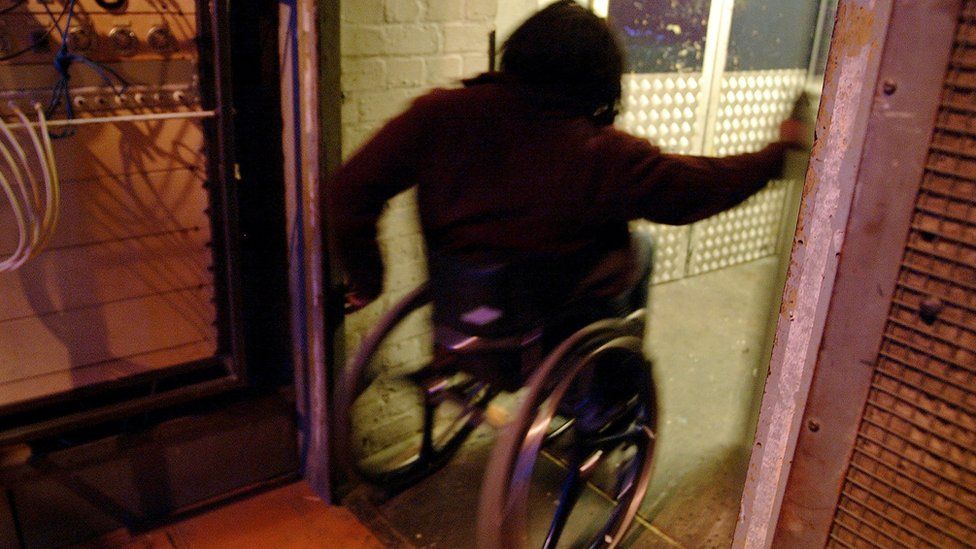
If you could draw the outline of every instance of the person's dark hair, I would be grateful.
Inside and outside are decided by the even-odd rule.
[[[522,82],[565,98],[578,107],[581,113],[591,117],[600,124],[607,125],[613,122],[621,95],[621,82],[624,60],[624,54],[613,32],[604,20],[572,0],[561,0],[536,13],[517,28],[504,44],[501,59],[501,71],[515,76]]]

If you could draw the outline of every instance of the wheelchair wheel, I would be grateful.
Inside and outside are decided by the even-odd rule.
[[[412,337],[411,330],[423,332],[423,308],[431,301],[425,284],[407,295],[377,323],[364,339],[357,353],[346,365],[336,393],[334,446],[341,465],[349,480],[364,480],[392,494],[410,485],[445,465],[480,422],[485,407],[494,394],[490,388],[451,368],[451,364],[433,364],[429,342],[418,336]],[[383,350],[405,340],[411,345],[410,354],[420,356],[413,364],[392,364],[384,357],[402,354]]]
[[[503,431],[493,452],[482,490],[478,524],[478,546],[484,549],[530,547],[614,547],[620,543],[638,511],[651,475],[656,427],[656,401],[650,366],[642,354],[639,332],[635,333],[633,319],[601,321],[580,331],[551,353],[529,382],[527,394],[511,424]],[[614,378],[627,380],[606,398],[600,399],[601,375],[603,380]]]

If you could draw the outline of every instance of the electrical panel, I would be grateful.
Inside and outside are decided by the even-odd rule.
[[[16,253],[28,216],[39,224],[50,206],[57,221],[41,249],[30,247],[30,258],[17,268],[0,273],[0,409],[30,409],[34,404],[90,393],[105,385],[124,386],[171,371],[185,372],[192,365],[228,362],[220,356],[226,349],[229,280],[224,189],[214,182],[223,163],[219,140],[219,65],[215,60],[214,3],[189,0],[0,0],[0,113],[25,151],[32,145],[18,110],[36,126],[42,113],[47,119],[52,164],[59,181],[55,206],[40,199],[33,217],[25,206],[18,215],[0,193],[0,260]],[[24,164],[14,143],[7,143],[25,181],[32,169],[36,180],[44,182],[43,163],[28,153]],[[18,175],[0,156],[0,172],[13,187]],[[37,197],[47,196],[42,184]]]
[[[50,91],[60,76],[53,64],[65,36],[71,53],[85,58],[74,62],[70,81],[75,89],[71,109],[82,112],[128,109],[171,109],[195,104],[195,85],[197,78],[197,14],[195,1],[127,0],[113,10],[101,6],[115,3],[89,0],[26,1],[7,0],[8,6],[0,10],[0,88],[7,90],[2,101],[4,106],[12,99],[26,104],[34,100],[45,102],[50,101]],[[117,77],[99,65],[118,72]]]

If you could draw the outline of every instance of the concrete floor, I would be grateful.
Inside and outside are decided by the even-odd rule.
[[[721,547],[730,544],[751,442],[759,380],[765,377],[764,366],[772,304],[777,296],[778,260],[771,258],[653,287],[647,351],[653,359],[661,411],[655,469],[639,522],[625,545],[632,547]],[[488,427],[480,428],[453,461],[442,471],[390,500],[376,504],[360,494],[350,498],[350,504],[360,517],[370,520],[374,527],[392,530],[420,547],[468,547],[473,539],[479,484],[494,435]],[[588,495],[580,523],[586,522],[585,516],[596,513],[606,504],[594,493]],[[543,509],[554,500],[552,490],[542,489],[534,497],[533,509]],[[543,478],[552,472],[556,466],[552,463],[538,472]]]
[[[641,514],[671,537],[690,547],[728,546],[734,526],[754,428],[757,401],[761,394],[760,381],[765,378],[772,308],[779,295],[777,258],[768,258],[692,278],[656,286],[652,289],[648,350],[653,361],[660,402],[660,417],[655,472]]]

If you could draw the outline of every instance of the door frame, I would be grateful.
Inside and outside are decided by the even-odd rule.
[[[791,264],[776,332],[776,337],[733,546],[739,547],[768,547],[772,540],[826,324],[858,178],[891,15],[896,0],[840,0],[817,126],[818,134],[804,188],[800,219],[794,240]],[[333,282],[322,243],[322,217],[319,204],[321,178],[332,168],[338,144],[320,131],[334,126],[328,103],[318,98],[336,91],[328,81],[319,88],[320,65],[336,64],[333,53],[338,51],[334,24],[339,18],[330,5],[308,0],[291,0],[281,3],[282,111],[285,123],[284,140],[289,220],[288,229],[292,295],[293,346],[304,474],[315,490],[328,500],[331,487],[328,453],[330,372],[326,366],[334,350],[337,316],[331,306]],[[937,4],[958,0],[926,0]]]
[[[286,199],[292,346],[301,469],[306,482],[326,502],[332,502],[331,462],[329,450],[331,377],[328,366],[335,342],[328,327],[337,319],[326,304],[335,298],[329,278],[328,255],[323,246],[323,217],[320,201],[321,181],[335,162],[336,155],[329,153],[339,147],[334,136],[337,124],[333,124],[333,107],[338,107],[338,101],[319,101],[320,94],[332,99],[330,83],[339,77],[337,70],[330,71],[328,80],[319,83],[320,67],[337,68],[339,3],[310,0],[283,0],[279,5],[279,44],[285,187]]]
[[[875,85],[879,73],[881,53],[894,0],[840,0],[815,131],[816,137],[804,186],[800,213],[794,238],[790,265],[776,329],[774,344],[765,387],[732,547],[770,547],[800,426],[799,421],[805,407],[813,370],[824,331],[855,187]]]
[[[781,479],[783,493],[771,542],[775,546],[824,546],[828,537],[872,379],[929,150],[961,6],[960,0],[896,0],[892,5],[873,94],[866,94],[871,103],[863,146],[870,153],[859,158],[852,206],[821,344],[818,349],[806,406],[797,422],[799,427],[790,472]]]
[[[816,127],[818,137],[812,152],[781,310],[733,547],[808,546],[823,546],[869,385],[913,205],[930,137],[947,60],[960,0],[840,0],[829,56],[822,101]]]

